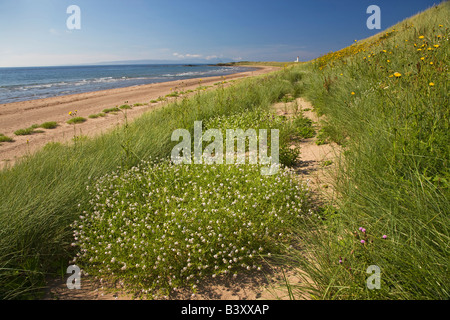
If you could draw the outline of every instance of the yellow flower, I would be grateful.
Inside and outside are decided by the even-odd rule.
[[[418,48],[420,49],[417,49],[417,51],[421,51],[423,49]]]
[[[355,95],[355,92],[351,92],[351,95]]]
[[[437,44],[433,46],[436,48],[438,48],[440,46]]]
[[[395,75],[389,75],[390,79],[391,78]]]
[[[397,72],[396,73],[395,71],[394,76],[398,78],[399,77],[401,77],[401,73]]]
[[[390,61],[391,60],[387,60],[388,64]]]
[[[343,74],[344,73],[339,74],[342,76]]]
[[[430,62],[430,65],[433,65],[433,62]]]
[[[381,50],[385,53],[388,51],[386,50]]]
[[[434,50],[432,48],[428,48],[429,51]]]
[[[435,83],[431,82],[430,81],[429,86],[434,86],[434,84]]]
[[[71,115],[73,113],[71,111],[67,114]]]
[[[423,60],[426,58],[422,57],[419,59]]]
[[[419,36],[419,39],[423,39],[425,37],[423,36]]]
[[[439,27],[443,27],[443,25],[441,24],[439,24]]]

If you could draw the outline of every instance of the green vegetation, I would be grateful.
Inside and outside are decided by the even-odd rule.
[[[295,132],[293,134],[295,138],[305,139],[314,137],[316,132],[315,131],[313,127],[313,123],[311,119],[304,117],[302,113],[298,113],[293,119],[293,127],[295,128]]]
[[[321,162],[321,166],[324,167],[325,167],[330,165],[334,162],[330,160],[326,160]]]
[[[305,79],[306,94],[318,112],[326,116],[323,133],[330,141],[338,142],[343,149],[342,156],[336,163],[338,167],[333,184],[339,196],[334,204],[337,210],[321,212],[323,223],[298,233],[304,246],[301,252],[294,252],[291,257],[299,263],[299,270],[306,273],[312,284],[306,288],[293,285],[291,289],[303,294],[307,290],[317,298],[330,299],[448,299],[450,294],[449,249],[449,152],[449,86],[448,75],[450,46],[447,40],[450,34],[450,3],[446,2],[395,26],[376,36],[335,53],[331,53],[301,67],[308,75]],[[369,276],[366,272],[371,264],[380,267],[380,289],[369,290],[365,284]],[[304,252],[310,253],[309,259],[304,260]]]
[[[90,204],[92,209],[84,212],[74,224],[75,235],[79,240],[74,244],[80,249],[75,262],[90,274],[102,278],[105,283],[123,282],[144,294],[169,294],[174,288],[190,286],[194,289],[201,280],[224,273],[234,274],[251,270],[259,270],[261,262],[260,255],[267,256],[283,253],[290,244],[293,230],[309,213],[307,194],[291,171],[284,169],[278,175],[262,176],[258,165],[174,165],[167,161],[144,163],[125,171],[113,172],[99,179],[92,189]]]
[[[79,117],[74,117],[68,120],[66,123],[71,124],[75,124],[82,123],[86,121],[87,121],[87,119],[83,117],[77,116]]]
[[[267,146],[270,151],[272,147],[271,142],[271,129],[279,129],[279,157],[280,163],[286,166],[292,166],[298,163],[300,152],[299,148],[291,147],[291,139],[301,130],[306,130],[302,128],[297,125],[305,125],[290,121],[286,117],[277,115],[272,112],[265,111],[257,109],[249,112],[233,114],[228,116],[220,116],[212,118],[205,123],[205,128],[217,129],[221,130],[223,137],[226,137],[226,129],[242,129],[244,133],[247,129],[254,129],[259,144],[259,138],[260,130],[263,129],[267,130]],[[243,140],[247,152],[249,145],[248,138]],[[227,152],[225,145],[224,147],[224,152]],[[237,143],[235,147],[237,149]]]
[[[121,112],[119,111],[121,110],[117,107],[113,107],[111,108],[107,108],[103,110],[102,109],[102,113],[108,114],[109,113]]]
[[[102,112],[101,113],[93,114],[89,115],[88,118],[93,119],[95,119],[101,117],[105,117],[106,115],[106,113]]]
[[[179,97],[180,93],[177,91],[175,91],[170,93],[166,95],[164,96],[166,97]]]
[[[118,108],[123,110],[126,109],[132,109],[132,105],[131,107],[129,104],[126,104],[122,105]]]
[[[17,135],[30,135],[34,133],[35,133],[35,128],[31,127],[23,129],[21,129],[14,131],[14,134]]]
[[[46,122],[42,124],[39,126],[40,128],[49,129],[53,129],[57,127],[58,127],[58,123],[54,121],[49,121],[51,122]]]
[[[58,126],[57,122],[51,121],[50,122],[46,122],[40,125],[36,124],[34,124],[28,128],[16,130],[14,133],[16,135],[31,135],[37,133],[41,133],[44,131],[40,130],[35,130],[38,128],[49,129],[53,129],[57,127]]]
[[[13,142],[13,139],[0,133],[0,143],[3,142]]]

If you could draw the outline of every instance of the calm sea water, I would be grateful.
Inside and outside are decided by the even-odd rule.
[[[252,70],[252,68],[240,67],[230,67],[203,65],[158,65],[130,65],[96,66],[40,67],[16,68],[0,68],[0,104],[29,100],[108,89],[126,87],[161,82],[201,77],[219,76]]]

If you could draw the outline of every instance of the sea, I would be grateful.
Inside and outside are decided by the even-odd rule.
[[[0,104],[66,95],[109,89],[136,86],[154,83],[195,78],[201,78],[215,76],[225,76],[235,73],[255,70],[249,67],[181,64],[148,64],[134,65],[104,65],[80,66],[34,67],[0,68]]]

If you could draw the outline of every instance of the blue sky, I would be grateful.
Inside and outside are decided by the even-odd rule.
[[[0,67],[66,65],[125,60],[161,59],[165,60],[211,62],[234,60],[271,61],[292,61],[299,55],[302,62],[328,52],[337,50],[349,45],[356,39],[363,39],[389,27],[398,22],[441,1],[437,0],[314,0],[307,1],[296,0],[147,0],[0,0]],[[381,10],[381,30],[369,30],[365,24],[370,15],[365,12],[369,5],[378,5]],[[65,12],[70,5],[78,5],[81,10],[81,30],[69,30],[65,23],[70,15]]]

